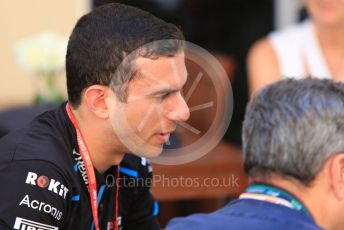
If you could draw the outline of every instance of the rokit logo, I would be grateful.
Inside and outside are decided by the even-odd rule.
[[[25,183],[37,186],[41,188],[46,188],[50,191],[55,193],[64,198],[66,198],[66,196],[69,190],[66,186],[60,183],[60,182],[53,179],[49,179],[48,177],[41,175],[43,176],[38,176],[36,173],[32,172],[28,172],[27,178]]]
[[[53,216],[56,220],[60,220],[63,214],[63,213],[56,208],[51,206],[52,205],[36,200],[31,200],[30,202],[30,198],[29,195],[26,195],[21,201],[19,204],[19,206],[23,206],[22,205],[26,206],[35,210],[42,211]]]
[[[13,228],[17,230],[58,230],[59,228],[54,226],[48,225],[33,221],[22,218],[16,217],[16,220]]]

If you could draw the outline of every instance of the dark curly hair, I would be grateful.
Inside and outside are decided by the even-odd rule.
[[[78,107],[81,102],[81,97],[83,90],[92,85],[98,84],[108,86],[110,86],[121,100],[125,101],[126,86],[136,73],[130,60],[118,71],[118,66],[122,63],[125,58],[134,51],[140,49],[137,55],[152,58],[156,58],[160,56],[173,56],[182,49],[184,45],[183,41],[184,37],[181,31],[174,25],[166,22],[156,17],[149,13],[134,7],[116,3],[112,3],[98,7],[91,12],[81,17],[76,24],[71,34],[68,45],[66,59],[66,68],[68,97],[69,101],[73,107]]]

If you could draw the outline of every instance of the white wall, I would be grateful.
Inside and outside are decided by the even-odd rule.
[[[275,29],[280,29],[285,27],[296,22],[298,18],[298,14],[300,9],[303,4],[303,0],[274,0],[274,20],[275,24],[274,25]]]
[[[16,66],[13,49],[15,42],[30,35],[44,31],[54,31],[68,37],[77,19],[90,9],[90,5],[89,0],[32,0],[28,1],[24,0],[12,0],[10,1],[0,1],[0,7],[1,11],[0,18],[0,26],[1,30],[0,43],[0,109],[2,109],[31,103],[34,94],[35,82],[33,76],[30,76]],[[61,88],[65,91],[64,81],[65,82],[64,75],[59,79]]]

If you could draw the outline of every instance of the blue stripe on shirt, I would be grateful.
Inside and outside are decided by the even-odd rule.
[[[138,178],[138,172],[134,170],[121,166],[120,167],[120,172],[127,175],[137,178]]]
[[[157,201],[154,202],[153,216],[157,216],[159,213],[159,205]]]

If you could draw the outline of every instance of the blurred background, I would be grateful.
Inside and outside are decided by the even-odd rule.
[[[32,116],[47,108],[32,110],[32,107],[41,103],[37,100],[37,93],[46,83],[39,79],[43,77],[34,75],[54,75],[53,86],[59,93],[58,97],[52,99],[59,100],[66,98],[65,79],[63,71],[31,71],[24,67],[22,58],[18,52],[18,47],[21,41],[43,33],[48,33],[67,39],[78,18],[93,8],[102,4],[110,2],[119,2],[136,6],[180,27],[184,33],[187,40],[196,44],[206,49],[215,55],[223,65],[229,76],[233,90],[234,102],[233,116],[229,127],[223,139],[223,145],[214,150],[216,155],[210,155],[205,162],[196,162],[193,167],[186,165],[184,169],[178,168],[155,166],[157,174],[182,172],[186,168],[193,170],[198,170],[205,175],[212,175],[214,167],[218,169],[218,173],[214,177],[234,175],[239,178],[239,187],[218,191],[214,188],[208,188],[204,191],[199,189],[189,192],[184,189],[169,191],[157,188],[154,192],[160,202],[160,213],[158,217],[163,225],[172,217],[186,215],[196,211],[208,212],[222,206],[229,200],[237,196],[245,186],[247,182],[243,172],[240,158],[241,134],[240,128],[248,98],[246,67],[246,58],[248,50],[253,43],[274,29],[283,28],[299,20],[302,4],[300,0],[219,0],[215,1],[205,0],[123,0],[119,1],[103,0],[63,0],[55,1],[37,0],[25,1],[13,0],[0,2],[2,13],[0,17],[0,25],[2,29],[0,40],[0,137],[19,124],[26,123]],[[23,120],[10,125],[12,114],[19,111],[22,115],[24,110],[26,115]],[[225,160],[220,153],[232,156]],[[215,159],[221,161],[223,165],[216,165]],[[209,166],[213,159],[215,166]],[[224,172],[228,174],[219,175]]]
[[[227,139],[240,146],[240,127],[245,105],[247,101],[247,83],[245,65],[246,54],[252,43],[273,29],[287,26],[297,20],[301,2],[300,0],[228,0],[206,1],[188,0],[121,0],[120,2],[136,6],[148,11],[170,22],[177,24],[185,32],[186,39],[212,52],[216,52],[224,57],[232,60],[228,69],[234,93],[234,111],[229,130],[226,134]],[[112,0],[72,0],[50,1],[37,0],[25,1],[14,0],[9,2],[2,1],[0,5],[3,12],[0,16],[0,24],[3,31],[0,40],[0,111],[19,106],[31,105],[37,91],[37,81],[33,75],[20,68],[16,62],[15,49],[17,43],[23,39],[47,31],[56,33],[63,36],[68,37],[77,19],[92,8],[111,1]],[[59,90],[66,96],[63,73],[57,80]]]

